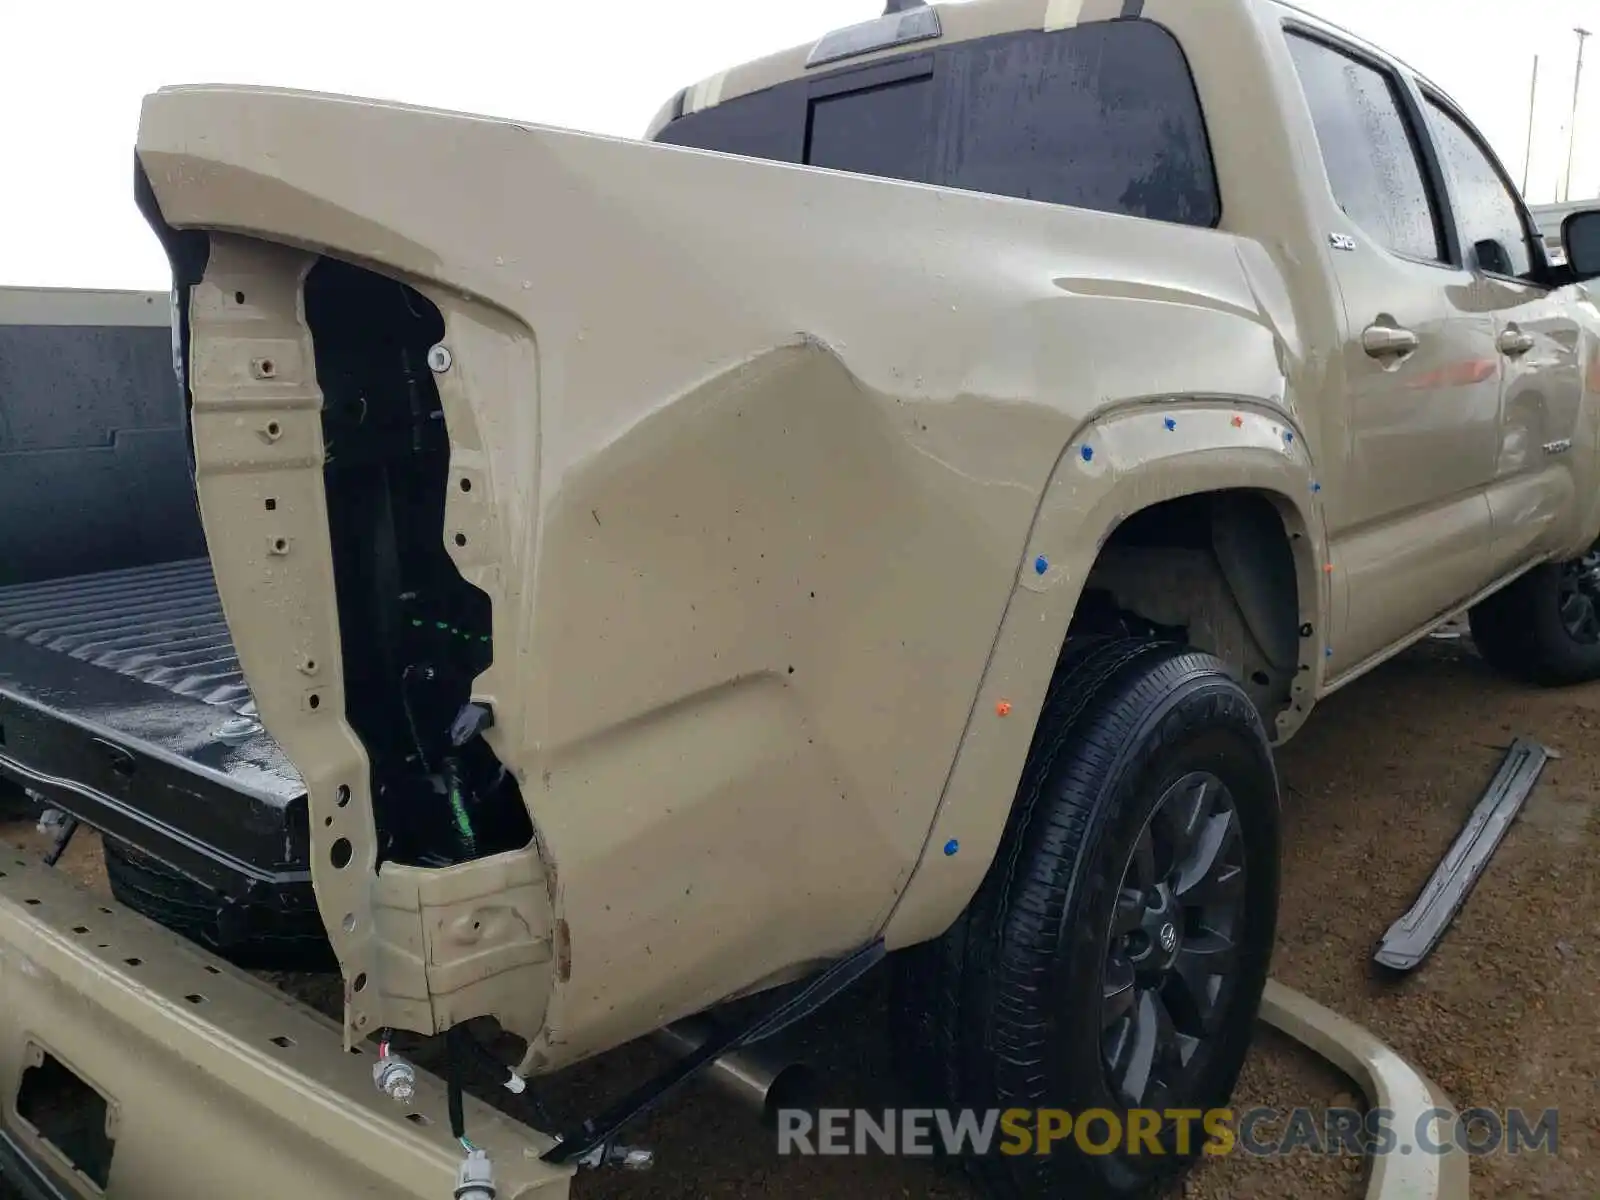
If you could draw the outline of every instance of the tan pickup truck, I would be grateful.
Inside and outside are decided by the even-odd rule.
[[[345,978],[347,1045],[388,1029],[438,1033],[488,1015],[527,1044],[516,1078],[541,1075],[723,1002],[802,982],[800,1008],[831,994],[887,951],[895,980],[894,1040],[914,1085],[939,1104],[992,1108],[1208,1109],[1232,1094],[1268,973],[1278,897],[1278,788],[1272,753],[1327,695],[1464,610],[1488,660],[1542,685],[1600,678],[1599,314],[1580,284],[1600,272],[1600,212],[1570,217],[1559,268],[1484,139],[1437,87],[1381,51],[1276,0],[895,0],[883,16],[686,87],[637,142],[373,101],[244,86],[173,87],[147,97],[138,136],[138,197],[174,264],[175,350],[190,409],[201,512],[222,604],[262,721],[306,782],[316,900]],[[996,1196],[1138,1195],[1183,1167],[1189,1155],[1089,1155],[1069,1148],[977,1166]],[[547,1164],[601,1161],[615,1123],[598,1120],[552,1147]],[[724,1041],[739,1046],[796,1011],[793,998]]]

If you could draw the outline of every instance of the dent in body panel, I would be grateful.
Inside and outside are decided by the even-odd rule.
[[[937,747],[954,745],[1009,589],[1036,489],[960,454],[959,429],[1010,442],[966,400],[928,408],[871,392],[817,339],[804,338],[729,369],[655,410],[571,473],[548,503],[539,588],[527,615],[539,669],[527,684],[538,696],[539,826],[560,872],[559,910],[572,929],[572,979],[555,994],[545,1038],[579,1055],[700,1008],[798,961],[830,958],[866,940],[915,863],[943,771]],[[653,977],[647,1014],[618,1003],[642,967]],[[1019,404],[1006,424],[1038,436],[1051,424],[1048,416]]]
[[[1588,395],[1585,365],[1592,337],[1587,324],[1573,318],[1580,309],[1574,288],[1551,291],[1490,279],[1484,284],[1500,333],[1515,331],[1532,336],[1532,347],[1524,354],[1506,359],[1496,480],[1489,497],[1494,520],[1496,567],[1504,569],[1560,549],[1580,534],[1586,506],[1576,500],[1596,486],[1595,412]],[[1573,454],[1570,449],[1581,445],[1586,452]]]
[[[531,948],[517,971],[550,972],[550,996],[515,973],[482,993],[550,1069],[863,940],[882,924],[924,852],[934,814],[976,831],[953,876],[928,876],[935,908],[960,905],[1015,788],[1031,726],[1078,594],[1103,538],[1133,511],[1172,496],[1241,486],[1266,492],[1312,544],[1306,437],[1282,368],[1302,351],[1260,298],[1274,296],[1262,258],[1229,234],[402,108],[243,88],[152,96],[140,142],[159,141],[152,181],[169,221],[188,227],[241,227],[366,261],[426,292],[444,313],[453,366],[438,381],[452,443],[448,543],[462,572],[493,598],[494,661],[473,687],[497,712],[489,740],[520,783],[534,822],[542,888],[552,910],[521,922],[532,940],[555,938],[548,963]],[[369,986],[353,1001],[380,1024],[415,1020],[420,928],[385,935],[395,997]],[[327,785],[350,763],[290,726],[284,748]],[[265,153],[281,186],[314,194],[319,204],[247,204]],[[417,909],[409,873],[380,874],[385,920]],[[504,187],[465,198],[452,183],[464,165],[494,162]],[[335,880],[322,904],[349,973],[362,944],[340,935],[345,893]],[[331,576],[304,576],[297,605],[331,621]],[[223,557],[225,594],[248,596],[260,564]],[[1019,583],[1019,564],[1043,553],[1062,573]],[[1089,470],[1070,454],[1082,429],[1104,443]],[[327,530],[309,522],[293,543],[325,555]],[[389,232],[352,244],[350,213]],[[1326,583],[1301,579],[1302,606],[1318,611]],[[982,721],[1002,683],[1013,719]],[[236,125],[253,130],[249,144],[204,132]],[[307,476],[295,494],[320,504],[320,481]],[[251,496],[218,519],[244,527]]]

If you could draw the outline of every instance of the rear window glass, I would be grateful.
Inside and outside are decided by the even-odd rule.
[[[974,40],[907,57],[896,78],[895,61],[789,82],[673,121],[657,137],[664,142],[1193,225],[1214,226],[1220,218],[1220,204],[1204,119],[1188,65],[1173,35],[1148,20],[1117,20],[1052,32],[1029,31]]]

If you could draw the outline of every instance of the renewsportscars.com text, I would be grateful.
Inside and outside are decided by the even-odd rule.
[[[1239,1152],[1265,1157],[1296,1154],[1365,1156],[1412,1155],[1557,1153],[1558,1110],[1430,1109],[1409,1121],[1386,1109],[1255,1109],[1091,1110],[1075,1113],[1060,1109],[958,1110],[941,1109],[865,1110],[860,1109],[778,1110],[778,1153],[793,1155],[1030,1155],[1072,1149],[1090,1155],[1196,1153],[1219,1157]]]

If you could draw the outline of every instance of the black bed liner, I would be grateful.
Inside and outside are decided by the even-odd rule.
[[[0,775],[233,900],[298,908],[311,903],[308,816],[304,784],[273,739],[260,727],[225,622],[208,560],[200,558],[0,588]]]

